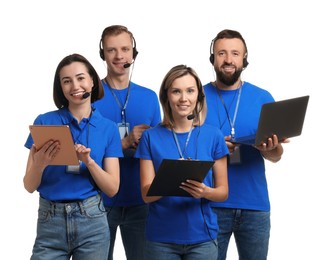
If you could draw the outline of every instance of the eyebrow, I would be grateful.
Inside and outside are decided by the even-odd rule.
[[[74,76],[77,77],[82,75],[85,75],[85,73],[83,72],[81,73],[79,73]],[[68,76],[64,76],[66,77],[61,78],[61,80],[67,79],[71,77]]]

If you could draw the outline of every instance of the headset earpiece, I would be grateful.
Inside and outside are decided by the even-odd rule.
[[[203,102],[203,101],[205,97],[205,95],[201,92],[200,94],[199,92],[198,98],[198,102]]]
[[[209,58],[209,59],[212,65],[213,63],[214,65],[214,54],[211,54]]]
[[[102,60],[105,60],[103,48],[102,50],[101,48],[100,52],[100,56]]]
[[[209,59],[211,64],[214,64],[214,54],[213,49],[214,43],[216,38],[215,38],[211,41],[210,50],[210,55]]]
[[[132,39],[133,37],[133,60],[135,60],[138,54],[138,52],[136,48],[136,41],[133,35]]]
[[[247,60],[247,52],[244,56],[243,61],[243,69],[245,69],[248,65],[249,64]]]
[[[99,53],[102,60],[105,60],[104,51],[102,48],[102,39],[100,40],[99,49]]]
[[[136,47],[134,47],[133,50],[133,60],[135,60],[137,55],[138,55],[138,50],[137,52]]]

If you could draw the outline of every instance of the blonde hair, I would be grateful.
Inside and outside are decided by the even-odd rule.
[[[193,125],[202,125],[204,122],[206,117],[207,109],[203,87],[198,75],[192,68],[185,65],[177,65],[170,69],[169,72],[165,76],[161,84],[159,93],[159,97],[160,101],[163,111],[163,116],[162,125],[171,128],[174,126],[174,120],[172,114],[171,107],[170,107],[167,93],[169,88],[170,88],[175,79],[179,78],[186,75],[191,75],[195,80],[197,84],[198,90],[198,97],[197,102],[195,108],[193,112],[194,118]]]

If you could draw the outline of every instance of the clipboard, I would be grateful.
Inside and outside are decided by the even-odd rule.
[[[29,129],[33,139],[34,143],[38,150],[48,141],[51,139],[53,140],[57,140],[60,142],[61,148],[58,154],[53,160],[51,165],[79,165],[79,160],[78,160],[74,146],[74,141],[73,141],[69,126],[65,125],[29,125]]]
[[[215,162],[213,161],[186,160],[185,160],[164,159],[161,164],[149,189],[146,196],[173,196],[192,197],[189,193],[178,187],[184,182],[188,179],[196,180],[197,181],[202,182],[205,178],[207,174]]]

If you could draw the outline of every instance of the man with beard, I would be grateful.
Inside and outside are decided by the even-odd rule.
[[[259,146],[241,145],[230,142],[233,137],[250,135],[256,132],[262,104],[275,101],[269,92],[241,79],[241,74],[248,64],[248,53],[245,41],[239,32],[232,30],[223,30],[213,39],[210,48],[210,59],[216,74],[216,80],[204,86],[208,110],[206,122],[219,127],[223,133],[230,153],[228,164],[229,195],[226,201],[212,204],[218,218],[219,228],[218,242],[219,252],[218,260],[226,259],[228,244],[233,233],[237,246],[239,259],[254,260],[261,260],[267,258],[270,233],[270,205],[265,170],[265,159],[274,162],[279,162],[283,153],[283,148],[276,135],[272,135],[267,141]],[[287,138],[282,142],[288,142]]]

